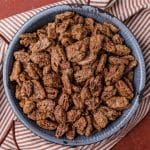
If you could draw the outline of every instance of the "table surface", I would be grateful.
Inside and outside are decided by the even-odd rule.
[[[143,119],[141,123],[140,123],[118,143],[113,147],[113,150],[150,150],[150,134],[149,130],[150,126],[150,111],[147,116]],[[0,15],[0,19],[16,14],[21,12],[39,7],[45,5],[49,4],[53,2],[60,1],[58,0],[30,0],[32,1],[26,0],[0,0],[0,11],[1,9]]]

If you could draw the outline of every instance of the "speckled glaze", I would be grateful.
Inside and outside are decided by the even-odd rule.
[[[54,142],[60,144],[75,146],[80,145],[84,145],[94,143],[102,140],[109,137],[110,136],[115,133],[128,122],[137,109],[139,105],[139,98],[145,84],[145,66],[142,53],[136,40],[132,34],[126,26],[120,21],[115,17],[110,14],[109,14],[104,11],[97,8],[85,5],[62,5],[58,6],[52,7],[46,10],[31,18],[28,22],[24,24],[16,34],[10,44],[7,51],[4,62],[3,73],[3,81],[6,94],[9,102],[13,110],[22,123],[33,132],[39,136],[49,141]],[[27,118],[23,113],[21,108],[19,107],[18,102],[15,98],[13,85],[9,82],[9,75],[11,70],[13,59],[13,52],[16,50],[20,49],[21,47],[19,43],[19,36],[21,33],[28,32],[32,32],[36,30],[54,19],[55,15],[65,11],[74,11],[84,16],[90,17],[93,18],[99,22],[107,22],[111,23],[115,25],[120,29],[120,33],[123,37],[128,47],[132,49],[132,52],[138,61],[138,65],[135,70],[134,79],[135,93],[135,97],[133,98],[131,106],[126,110],[123,113],[118,119],[110,124],[104,129],[88,137],[82,136],[78,136],[73,140],[68,140],[64,137],[63,137],[59,139],[55,138],[54,133],[53,131],[49,131],[41,128],[37,126],[35,122]]]

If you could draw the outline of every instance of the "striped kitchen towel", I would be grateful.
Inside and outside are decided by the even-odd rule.
[[[25,150],[47,150],[62,149],[60,150],[68,149],[68,150],[72,149],[101,150],[99,149],[106,150],[110,149],[120,140],[136,125],[143,119],[150,109],[150,48],[150,0],[65,0],[54,4],[49,5],[36,9],[23,13],[15,15],[5,19],[0,20],[0,149],[5,150],[14,150],[18,149]],[[75,148],[71,148],[68,146],[64,146],[49,142],[35,135],[20,122],[16,117],[9,105],[4,91],[2,80],[2,67],[4,55],[7,49],[9,43],[12,39],[14,35],[21,26],[29,19],[33,16],[42,11],[52,6],[60,4],[67,4],[69,3],[73,3],[88,4],[94,6],[104,9],[118,18],[123,21],[134,34],[139,43],[143,53],[146,65],[147,78],[145,90],[142,97],[140,101],[140,105],[134,116],[131,119],[120,131],[108,138],[100,142],[93,144],[84,146],[80,146]]]

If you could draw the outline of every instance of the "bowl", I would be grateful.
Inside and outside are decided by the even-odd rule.
[[[54,142],[60,144],[75,146],[80,145],[84,145],[94,143],[105,139],[109,137],[121,129],[131,118],[133,116],[139,105],[139,98],[145,84],[145,66],[142,53],[138,44],[134,36],[129,30],[122,22],[112,15],[100,9],[91,6],[85,5],[79,5],[75,4],[73,5],[60,5],[49,8],[46,10],[33,17],[23,25],[17,33],[16,33],[9,46],[5,56],[3,71],[3,81],[6,95],[11,106],[13,110],[21,122],[29,129],[34,133],[39,136],[49,141]],[[132,100],[131,105],[127,110],[123,111],[123,114],[115,121],[110,124],[104,129],[88,137],[82,136],[78,136],[73,140],[68,140],[64,137],[57,139],[54,135],[54,131],[49,131],[41,128],[33,121],[27,118],[20,107],[14,95],[14,87],[9,81],[9,77],[12,66],[13,60],[13,52],[22,47],[19,43],[19,35],[26,32],[32,32],[36,30],[54,19],[55,15],[65,11],[73,11],[78,13],[84,16],[92,18],[99,22],[108,22],[113,24],[120,29],[120,33],[125,40],[126,45],[131,49],[133,54],[136,58],[138,62],[138,66],[135,68],[134,77],[135,95]]]

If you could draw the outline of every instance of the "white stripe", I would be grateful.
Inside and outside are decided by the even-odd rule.
[[[8,22],[11,22],[7,20],[6,22],[6,20],[1,23],[3,23],[2,26],[3,28],[8,30],[11,37],[12,40],[12,38],[16,32],[16,30],[11,24],[13,23],[9,24]]]
[[[12,37],[10,35],[7,31],[8,30],[4,28],[4,30],[2,24],[0,24],[0,33],[9,41],[10,41]]]
[[[103,3],[107,3],[111,0],[91,0],[91,2],[96,2]]]
[[[18,23],[20,26],[24,24],[24,21],[23,20],[19,18],[20,17],[16,15],[9,18],[14,18],[12,19],[17,20],[15,21],[20,23]]]
[[[18,19],[17,21],[14,17],[11,17],[7,19],[13,22],[12,23],[17,27],[17,30],[21,27],[22,23],[21,25],[19,21],[18,23]]]
[[[16,24],[14,24],[11,20],[7,18],[8,19],[5,19],[3,23],[5,23],[10,29],[14,31],[14,33],[18,30],[18,26],[17,28]]]
[[[107,5],[104,3],[98,3],[90,2],[90,5],[95,6],[96,5],[98,7],[105,7]]]

